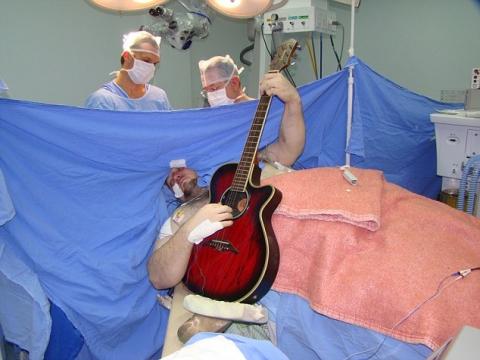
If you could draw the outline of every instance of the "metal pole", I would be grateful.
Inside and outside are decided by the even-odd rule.
[[[348,90],[347,126],[346,131],[346,146],[345,150],[346,154],[345,161],[346,168],[350,166],[350,154],[348,148],[350,141],[352,124],[353,110],[353,89],[354,85],[353,70],[353,65],[349,65]],[[355,16],[355,0],[351,0],[351,23],[350,40],[349,55],[350,57],[354,56],[354,38]]]

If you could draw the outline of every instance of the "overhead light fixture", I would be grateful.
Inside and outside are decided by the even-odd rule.
[[[263,13],[270,9],[273,3],[273,0],[206,0],[206,3],[211,7],[217,11],[227,16],[237,18],[250,18]]]
[[[107,10],[120,11],[126,11],[124,12],[144,10],[151,8],[155,6],[167,3],[170,0],[88,0],[96,6],[100,7]]]

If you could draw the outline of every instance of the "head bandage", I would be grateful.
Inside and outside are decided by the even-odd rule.
[[[239,70],[229,55],[224,56],[216,56],[211,58],[207,60],[203,60],[199,61],[199,67],[202,85],[203,88],[216,83],[224,81],[228,81],[235,75],[239,75],[243,72],[244,68],[242,66]]]
[[[134,32],[131,32],[123,36],[123,51],[135,52],[133,51],[150,53],[159,57],[161,37],[156,37],[148,32],[144,31],[138,31]],[[141,44],[148,44],[157,50],[153,51],[149,49],[144,49]]]
[[[186,160],[184,159],[175,159],[170,161],[170,168],[183,168],[187,167],[186,164]]]

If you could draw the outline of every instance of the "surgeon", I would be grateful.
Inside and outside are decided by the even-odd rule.
[[[202,94],[207,100],[211,107],[233,104],[254,99],[247,95],[242,87],[239,75],[243,72],[244,68],[238,68],[229,55],[224,56],[215,56],[207,60],[201,60],[198,65],[199,67],[202,86]]]
[[[99,89],[90,95],[86,100],[85,107],[89,108],[113,110],[126,111],[155,111],[170,110],[171,108],[166,92],[162,89],[156,86],[149,84],[153,77],[156,69],[160,61],[160,37],[156,37],[145,31],[136,31],[124,35],[123,44],[123,49],[120,60],[121,66],[120,70],[116,72],[115,79],[105,84]]]
[[[277,96],[284,104],[284,109],[278,141],[268,146],[258,153],[259,160],[272,164],[289,165],[293,164],[303,150],[305,139],[305,126],[301,99],[298,92],[280,72],[265,74],[260,82],[259,87],[261,93],[271,96]],[[214,107],[238,103],[254,99],[246,94],[239,76],[244,68],[239,69],[229,55],[224,56],[215,56],[207,60],[200,60],[199,65],[202,87],[202,93],[207,99],[210,106]]]

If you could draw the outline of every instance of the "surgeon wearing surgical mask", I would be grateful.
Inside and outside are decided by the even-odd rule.
[[[229,55],[225,56],[216,56],[206,60],[201,60],[199,64],[202,86],[202,94],[207,100],[210,106],[213,107],[224,105],[228,105],[244,101],[254,100],[247,95],[242,87],[239,75],[240,75],[244,68],[238,69]]]
[[[269,72],[264,75],[260,81],[259,88],[259,93],[277,97],[283,103],[284,107],[278,140],[267,146],[264,150],[259,152],[258,158],[270,163],[291,164],[296,160],[303,150],[305,142],[305,128],[301,98],[296,88],[279,72]],[[199,65],[202,87],[202,95],[207,99],[210,106],[215,107],[234,104],[254,99],[246,95],[239,76],[243,69],[238,69],[230,56],[215,56],[207,60],[200,60]]]
[[[123,49],[120,60],[121,66],[120,70],[113,72],[115,79],[106,83],[99,89],[89,96],[84,107],[90,108],[128,111],[153,111],[170,110],[171,108],[167,95],[164,90],[156,86],[149,84],[154,76],[156,68],[160,61],[160,37],[156,37],[145,31],[136,31],[124,35],[123,42]]]

